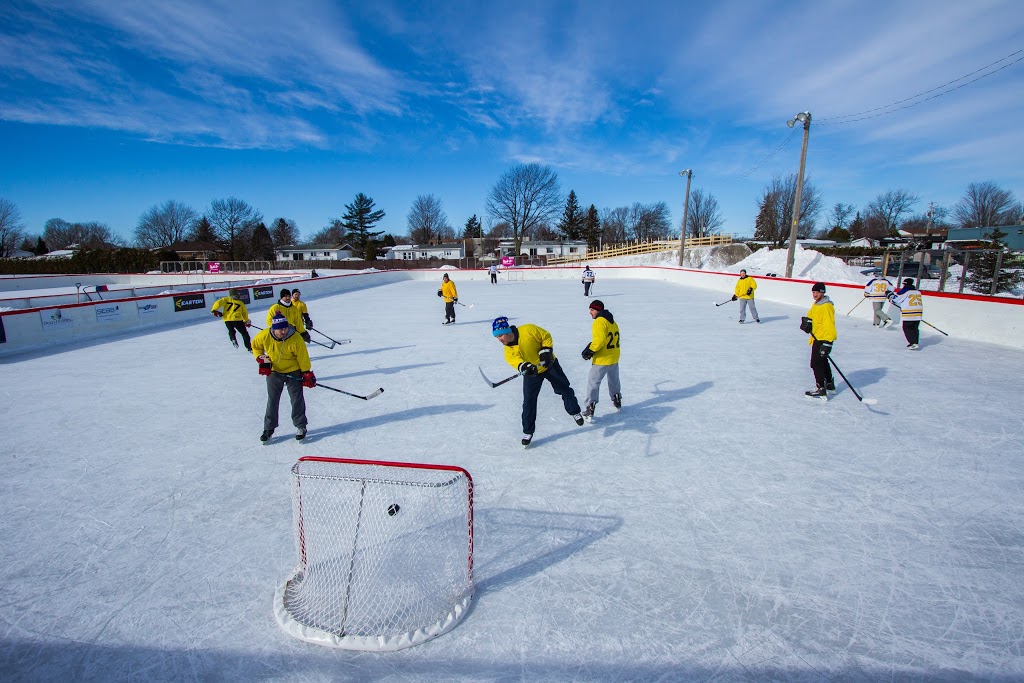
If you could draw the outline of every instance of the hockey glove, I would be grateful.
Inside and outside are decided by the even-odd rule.
[[[748,296],[752,295],[753,291],[753,288],[748,288],[746,295]]]
[[[822,342],[819,350],[821,358],[828,358],[832,349],[832,342]]]
[[[307,344],[312,343],[311,340],[311,335],[307,332],[301,332],[300,336]]]
[[[520,363],[518,367],[519,372],[523,375],[536,375],[538,371],[536,366],[531,363],[523,361],[525,362]]]
[[[250,319],[245,321],[245,326],[246,328],[250,328],[252,324]]]
[[[812,334],[812,321],[807,317],[802,317],[801,320],[800,329],[804,332],[808,334]]]
[[[735,295],[733,295],[731,299],[731,301],[736,301],[738,297]]]
[[[440,288],[438,291],[437,289],[437,295],[438,297],[442,297],[443,296],[442,291]]]
[[[312,371],[308,371],[303,373],[302,374],[302,383],[304,387],[309,388],[314,388],[316,385],[316,377]]]
[[[264,354],[257,359],[259,364],[259,374],[265,376],[270,376],[272,373],[272,365],[271,360],[268,356]]]
[[[309,315],[304,313],[302,316],[305,327],[309,329],[313,329],[313,324],[311,319]]]
[[[453,298],[453,303],[458,303],[458,298],[456,297]]]
[[[539,365],[543,368],[547,369],[554,361],[553,349],[549,347],[542,347],[539,352]]]
[[[220,318],[221,318],[223,314],[222,313],[221,311],[212,311],[212,313],[215,317]]]
[[[588,344],[583,350],[581,355],[584,360],[591,360],[596,353],[591,349],[590,344]]]

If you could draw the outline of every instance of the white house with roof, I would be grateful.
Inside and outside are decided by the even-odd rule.
[[[435,245],[397,245],[388,249],[384,258],[391,260],[416,260],[423,259],[458,260],[465,257],[465,249],[463,243],[443,243]]]
[[[278,261],[329,260],[339,260],[356,257],[355,248],[349,243],[341,244],[321,244],[285,245],[275,249],[275,256]]]
[[[543,256],[547,257],[562,256],[585,256],[588,252],[588,243],[584,240],[522,240],[519,255],[532,257]],[[499,242],[501,253],[505,255],[514,255],[515,245],[515,239],[504,239]]]

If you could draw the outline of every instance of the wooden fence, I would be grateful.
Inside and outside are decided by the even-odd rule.
[[[572,263],[580,263],[589,261],[622,256],[644,254],[675,250],[679,248],[679,240],[661,240],[663,241],[639,242],[622,244],[608,245],[604,249],[583,254],[574,254],[560,257],[556,256],[548,257],[547,261],[548,265],[554,265]],[[700,247],[724,245],[733,243],[731,235],[711,235],[701,238],[687,237],[685,244],[687,249]]]

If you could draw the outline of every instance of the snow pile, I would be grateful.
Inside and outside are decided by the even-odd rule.
[[[793,278],[839,283],[864,284],[870,277],[861,273],[863,266],[847,266],[842,259],[826,256],[814,250],[805,250],[797,243],[794,259]],[[770,273],[781,277],[785,277],[788,258],[788,248],[773,249],[763,248],[741,261],[725,268],[724,272],[737,273],[743,268],[751,275],[766,275]]]

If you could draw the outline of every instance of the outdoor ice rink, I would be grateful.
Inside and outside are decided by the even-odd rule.
[[[908,351],[899,327],[880,331],[837,310],[838,337],[833,356],[858,391],[879,404],[862,405],[837,375],[838,394],[826,404],[803,397],[813,384],[800,308],[758,301],[762,324],[737,324],[737,305],[712,306],[732,295],[644,280],[598,280],[595,292],[621,325],[624,408],[617,415],[604,392],[593,424],[577,427],[548,388],[541,395],[537,433],[528,451],[520,446],[521,381],[490,389],[477,369],[496,379],[512,373],[489,329],[498,314],[550,330],[561,363],[581,398],[589,366],[579,357],[592,325],[579,281],[467,282],[449,270],[460,291],[457,324],[446,327],[436,282],[406,282],[306,301],[317,327],[351,345],[311,349],[315,374],[323,383],[362,394],[383,386],[384,394],[368,403],[320,389],[308,390],[309,438],[293,441],[285,397],[276,441],[259,444],[266,391],[252,356],[229,345],[223,324],[216,320],[0,360],[4,414],[0,445],[3,514],[0,518],[0,678],[5,680],[416,681],[730,681],[1022,680],[1024,675],[1024,419],[1020,402],[1024,354],[1018,349],[946,338],[923,326],[920,351]],[[272,596],[295,564],[289,468],[302,455],[443,463],[465,467],[475,479],[475,599],[468,615],[451,633],[390,655],[337,651],[295,640],[276,626]]]

